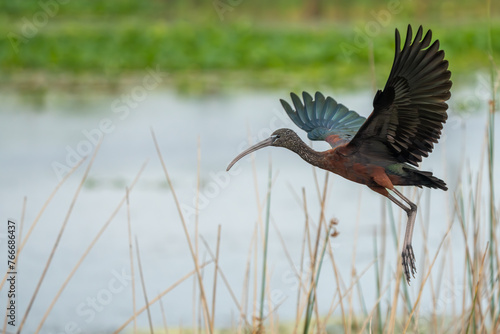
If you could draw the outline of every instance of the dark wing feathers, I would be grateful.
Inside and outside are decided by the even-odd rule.
[[[297,126],[308,133],[308,138],[312,140],[327,140],[328,136],[334,135],[339,137],[340,141],[327,141],[334,147],[342,143],[346,143],[355,135],[359,128],[364,123],[365,118],[360,116],[355,112],[350,110],[343,105],[336,102],[333,98],[329,97],[325,98],[320,92],[316,92],[313,100],[312,96],[305,92],[302,95],[304,104],[296,94],[291,93],[291,97],[295,110],[284,100],[280,100],[283,107],[288,115]]]
[[[373,102],[374,110],[349,144],[350,148],[357,150],[371,150],[374,145],[362,145],[368,141],[378,141],[384,143],[388,149],[386,153],[400,161],[416,165],[433,150],[433,144],[438,142],[443,126],[447,119],[447,101],[450,97],[450,89],[453,83],[449,80],[452,74],[448,70],[448,63],[444,58],[444,51],[439,50],[439,41],[434,41],[431,45],[432,35],[430,29],[422,39],[423,31],[420,25],[412,44],[412,28],[408,26],[407,37],[401,50],[400,33],[396,29],[396,48],[394,62],[388,79],[383,91],[378,91]]]

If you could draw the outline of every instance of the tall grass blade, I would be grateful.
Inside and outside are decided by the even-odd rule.
[[[137,311],[137,313],[133,315],[126,321],[116,330],[112,334],[116,334],[122,331],[127,325],[133,321],[134,317],[138,316],[142,313],[149,307],[155,303],[182,283],[192,276],[196,274],[196,268],[185,275],[165,290],[158,295],[153,299],[146,305]],[[209,264],[213,261],[209,261],[203,263],[199,265],[199,269],[203,268]]]
[[[87,178],[96,156],[99,150],[100,146],[102,142],[102,137],[96,147],[93,154],[91,159],[85,171],[81,181],[77,189],[71,202],[62,225],[59,232],[50,254],[47,260],[46,265],[38,282],[34,292],[30,301],[20,324],[17,332],[21,333],[23,327],[27,319],[34,302],[47,272],[49,268],[54,255],[56,251],[70,217],[74,207],[84,183]]]
[[[452,225],[450,225],[447,231],[443,237],[430,264],[426,274],[423,279],[422,287],[423,286],[424,286],[430,275],[434,266],[436,260],[444,243],[450,232]],[[423,290],[422,288],[419,292],[417,299],[413,305],[409,316],[404,327],[404,331],[402,332],[406,333],[408,330],[409,325],[412,323],[413,319],[413,315],[418,305],[419,304],[423,294]]]
[[[375,267],[376,289],[376,294],[378,300],[381,296],[381,291],[380,268],[378,259],[378,255],[377,234],[375,229],[374,238],[374,245]],[[380,303],[379,304],[378,302],[376,311],[377,321],[377,329],[378,333],[382,333],[382,313]]]
[[[319,258],[317,269],[314,275],[315,279],[311,290],[309,294],[309,298],[308,303],[306,310],[306,316],[304,330],[304,334],[309,333],[309,328],[312,321],[312,317],[313,309],[315,304],[316,290],[319,280],[319,278],[324,258],[328,244],[333,225],[330,225],[327,232],[325,236],[324,244],[322,248],[320,259]],[[319,318],[318,321],[319,324]]]
[[[58,191],[61,187],[67,180],[83,163],[87,157],[84,157],[62,178],[53,190],[47,199],[44,203],[30,227],[27,233],[19,247],[18,250],[15,261],[18,259],[32,232],[39,221],[41,217],[52,200]],[[1,291],[5,283],[8,275],[7,274],[8,270],[7,270],[0,284],[0,289]]]
[[[103,225],[80,258],[75,265],[72,270],[59,289],[57,293],[50,304],[41,320],[35,333],[38,333],[41,329],[48,316],[59,298],[69,282],[72,278],[84,260],[90,252],[94,246],[118,213],[120,209],[126,201],[126,194],[124,196],[110,216]],[[133,189],[143,172],[147,164],[146,160],[141,167],[139,171],[132,182],[128,188],[129,193]]]
[[[197,257],[187,229],[187,225],[185,220],[174,188],[169,175],[164,161],[153,129],[151,131],[156,150],[159,158],[166,178],[174,199],[182,225],[186,238],[195,267],[197,275],[203,307],[204,315],[204,319],[206,326],[211,334],[213,333],[213,329],[210,325],[210,319],[211,319],[205,292],[202,278]]]
[[[129,191],[128,186],[126,189],[127,218],[128,235],[129,249],[129,253],[131,272],[132,294],[132,298],[133,314],[136,315],[136,307],[135,278],[135,274],[133,258],[133,251],[132,236],[131,221],[130,214]],[[137,332],[137,321],[134,317],[134,334],[138,333]]]
[[[259,328],[259,333],[262,329],[264,317],[264,306],[266,285],[267,269],[267,260],[268,242],[270,219],[271,191],[272,189],[272,164],[269,160],[268,185],[267,198],[266,215],[265,226],[264,243],[262,271],[260,301],[260,312],[259,319],[260,317]]]
[[[148,301],[146,288],[143,271],[141,261],[139,246],[137,236],[135,236],[136,254],[138,262],[139,273],[140,275],[141,281],[141,285],[143,290],[143,294],[145,301],[149,325],[151,334],[154,334],[152,320],[151,314]]]
[[[194,235],[195,255],[199,262],[199,199],[200,195],[201,175],[201,146],[200,135],[197,138],[197,165],[196,186],[195,209],[195,218]],[[197,296],[196,290],[197,284],[195,276],[193,279],[193,301],[192,305],[193,331],[195,334],[198,333],[198,328],[196,320],[196,316]]]
[[[491,96],[489,103],[488,124],[488,165],[489,187],[489,238],[490,248],[489,253],[490,279],[490,287],[491,291],[494,291],[494,286],[497,281],[495,278],[495,272],[500,269],[500,268],[495,268],[495,255],[498,251],[497,243],[495,241],[495,233],[497,225],[495,208],[494,175],[494,150],[495,128],[496,94],[496,80],[495,64],[493,56],[493,42],[491,18],[491,0],[487,0],[488,32],[488,52],[491,64],[490,67]],[[500,307],[495,300],[495,294],[492,294],[490,305],[490,313],[492,321],[496,323],[498,320],[498,315],[495,315],[495,310],[500,309]]]
[[[169,333],[166,318],[166,316],[162,300],[162,298],[160,298],[159,301],[160,308],[162,316],[163,326],[164,326],[165,334],[167,334]]]
[[[217,237],[217,241],[215,259],[215,263],[213,284],[212,301],[212,311],[211,316],[212,314],[211,323],[211,327],[214,328],[215,313],[216,291],[217,283],[217,279],[219,267],[219,257],[220,243],[221,229],[221,225],[218,225]]]
[[[230,285],[228,280],[225,275],[220,266],[217,266],[218,273],[222,279],[235,305],[240,312],[240,314],[245,323],[246,326],[250,326],[250,324],[247,320],[243,311],[242,307],[238,301],[235,294]],[[204,245],[213,262],[215,262],[216,257],[210,248],[206,240],[201,236],[200,239]]]

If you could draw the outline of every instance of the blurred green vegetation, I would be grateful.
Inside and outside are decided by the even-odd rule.
[[[91,0],[83,2],[67,0],[5,1],[0,3],[0,36],[0,84],[27,87],[34,85],[43,77],[43,82],[64,86],[81,85],[83,76],[89,84],[97,80],[112,84],[140,74],[148,67],[153,67],[169,74],[167,82],[183,90],[215,90],[230,87],[261,87],[286,85],[297,88],[309,85],[351,86],[365,83],[371,70],[370,61],[372,50],[378,83],[383,81],[392,61],[394,45],[394,27],[399,28],[404,36],[408,22],[416,28],[420,24],[432,29],[445,51],[454,75],[467,75],[490,66],[487,51],[489,22],[492,28],[494,58],[500,56],[500,24],[500,4],[493,2],[491,10],[492,21],[487,21],[487,2],[469,1],[351,1],[341,0],[333,3],[317,0],[265,2],[261,0],[179,1],[153,0],[141,1],[125,0],[103,1]]]

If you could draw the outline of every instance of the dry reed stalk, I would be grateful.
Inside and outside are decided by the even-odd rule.
[[[314,251],[312,255],[312,259],[310,268],[311,274],[309,286],[307,296],[306,321],[304,329],[304,333],[308,331],[308,327],[312,319],[311,314],[310,316],[309,308],[313,308],[316,312],[317,319],[319,319],[319,313],[317,309],[317,302],[315,285],[316,279],[316,275],[318,262],[318,256],[319,246],[321,238],[321,231],[322,223],[325,219],[325,211],[324,213],[325,205],[329,174],[327,171],[325,174],[325,180],[323,188],[323,195],[320,193],[320,205],[321,205],[319,221],[318,222],[316,236],[316,240],[314,244]],[[314,173],[315,179],[317,182],[317,178],[314,168]],[[310,301],[313,301],[313,305],[310,305]],[[315,184],[319,185],[318,183]],[[319,193],[319,187],[318,190]]]
[[[355,266],[356,260],[357,243],[359,235],[359,229],[361,206],[362,192],[360,187],[360,190],[358,198],[358,207],[356,217],[355,229],[354,236],[353,249],[351,263],[351,284],[354,280],[356,275],[356,270]],[[349,310],[347,322],[347,331],[346,333],[350,334],[351,332],[353,317],[353,304],[352,300],[353,296],[353,293],[350,293],[348,298]]]
[[[217,238],[216,250],[215,261],[214,277],[212,303],[212,311],[211,316],[212,314],[211,323],[211,327],[214,328],[215,310],[216,293],[217,279],[217,274],[219,270],[219,266],[218,263],[219,259],[220,239],[221,229],[221,225],[218,225]]]
[[[233,301],[240,312],[240,315],[242,315],[246,325],[248,326],[250,325],[244,316],[242,312],[242,307],[239,303],[234,292],[231,287],[225,275],[220,266],[218,266],[217,269],[218,273],[221,277]],[[203,243],[208,253],[212,259],[212,262],[214,262],[216,258],[216,257],[210,248],[206,240],[201,236],[200,235],[200,239]]]
[[[21,321],[18,329],[18,333],[20,333],[27,319],[31,309],[39,291],[52,260],[61,239],[74,207],[84,183],[89,173],[99,149],[102,142],[102,137],[96,146],[96,147],[89,163],[85,171],[81,181],[74,195],[67,212],[64,220],[50,254],[43,271],[38,282],[34,292],[31,298],[27,308]]]
[[[183,282],[193,275],[195,275],[197,271],[195,269],[185,275],[169,287],[158,295],[147,304],[137,311],[137,313],[133,315],[126,321],[116,330],[112,334],[116,334],[123,330],[127,325],[133,321],[134,317],[136,317],[146,310],[149,307],[159,300]],[[211,263],[213,261],[211,261],[200,264],[199,268],[203,268],[207,265]]]
[[[133,313],[136,314],[135,281],[135,273],[133,259],[133,249],[132,238],[131,221],[130,212],[129,193],[129,189],[127,186],[126,191],[126,197],[127,219],[128,235],[129,251],[130,265],[131,269],[132,291],[132,299]],[[134,334],[138,333],[137,332],[137,322],[135,317],[134,320]]]
[[[253,270],[254,270],[253,281],[253,296],[252,321],[252,332],[256,332],[255,331],[258,327],[259,321],[257,313],[257,297],[258,291],[257,287],[258,281],[258,238],[259,232],[258,234],[258,229],[257,227],[257,232],[256,237],[254,240],[254,245],[253,249],[254,255],[254,260],[253,258],[254,263]],[[258,220],[256,223],[258,227],[258,222]]]
[[[162,316],[163,325],[165,330],[165,333],[168,334],[168,328],[166,318],[166,316],[162,300],[162,298],[160,298],[159,301],[160,308]],[[135,313],[134,314],[135,316]]]
[[[272,223],[279,240],[281,244],[286,257],[292,270],[296,276],[299,280],[301,275],[297,270],[297,269],[294,264],[283,237],[274,219],[271,219],[271,223]],[[307,291],[307,287],[303,284],[299,284],[299,287],[303,289],[305,293]]]
[[[143,294],[145,301],[149,325],[151,334],[154,334],[152,320],[149,304],[147,296],[147,292],[144,278],[142,266],[141,262],[140,251],[137,236],[135,236],[136,252],[137,259],[138,263],[139,272],[141,280],[141,285],[143,290]]]
[[[96,243],[102,235],[111,222],[118,213],[120,209],[126,201],[126,196],[125,194],[115,209],[96,235],[80,258],[75,265],[68,276],[63,283],[50,304],[40,322],[35,333],[35,334],[39,332],[58,299],[75,273]],[[141,167],[138,173],[128,188],[130,192],[138,181],[147,164],[147,159]]]
[[[261,326],[260,325],[260,321],[261,321],[257,315],[257,295],[258,291],[257,286],[258,282],[257,275],[257,266],[258,262],[257,258],[258,250],[258,235],[255,239],[254,258],[253,298],[252,323],[252,331]],[[255,155],[253,152],[251,155],[252,175],[254,183],[254,189],[256,198],[257,210],[257,222],[259,227],[257,231],[260,231],[261,240],[264,240],[264,224],[262,218],[262,209],[261,202],[259,196],[259,192],[257,178],[257,174],[255,160]],[[251,139],[251,131],[248,125],[247,130],[249,146],[251,146],[253,143]]]
[[[470,327],[471,321],[471,320],[475,314],[475,309],[476,303],[479,307],[481,302],[477,300],[478,292],[480,291],[480,287],[483,270],[487,252],[489,249],[489,244],[487,244],[486,248],[480,261],[480,266],[477,281],[475,284],[473,301],[471,310],[470,315],[467,322],[468,323],[466,331],[468,332]],[[482,318],[482,313],[480,309],[479,312],[479,316]],[[484,323],[484,319],[482,319],[481,318],[481,323]]]
[[[199,200],[201,180],[201,146],[200,135],[197,138],[197,168],[196,185],[195,208],[195,216],[194,237],[195,251],[195,255],[199,262]],[[196,299],[197,301],[196,294],[196,276],[193,279],[193,310],[192,308],[193,316],[193,330],[195,334],[199,333],[198,332],[198,328],[196,320]]]
[[[259,333],[263,327],[264,317],[264,302],[265,298],[266,286],[269,287],[269,284],[266,284],[269,279],[267,275],[267,258],[269,234],[270,216],[271,195],[271,191],[273,182],[272,173],[272,165],[271,158],[269,155],[269,166],[268,183],[268,187],[266,197],[266,203],[267,201],[266,210],[265,227],[263,243],[262,266],[261,286],[260,303],[260,308],[259,319],[260,323],[259,328]],[[272,325],[272,318],[270,319]],[[269,303],[270,308],[271,303]],[[270,316],[272,317],[272,313]]]
[[[369,322],[371,322],[372,316],[372,315],[376,310],[378,305],[382,299],[385,293],[389,290],[392,280],[389,280],[389,281],[386,285],[382,291],[379,298],[376,300],[375,304],[372,308],[372,309],[369,313],[369,315],[365,320],[358,333],[364,333],[364,331]],[[391,333],[393,332],[388,331],[387,333]],[[398,282],[398,280],[395,281]]]
[[[156,150],[158,155],[166,178],[172,193],[181,221],[182,225],[188,244],[190,251],[195,267],[198,279],[201,297],[204,313],[205,324],[210,334],[213,334],[213,329],[210,325],[209,319],[211,318],[207,303],[206,296],[198,262],[187,228],[187,225],[185,220],[176,194],[161,153],[161,152],[154,132],[152,128],[151,131]]]
[[[303,186],[302,190],[303,204],[303,208],[305,216],[304,232],[302,240],[301,250],[300,265],[300,271],[298,276],[299,282],[299,286],[305,286],[302,277],[306,247],[306,242],[309,238],[309,216],[307,208],[307,203],[305,189]],[[297,298],[296,312],[295,323],[294,327],[293,334],[297,333],[298,328],[301,317],[300,306],[300,302],[302,294],[301,293],[301,289],[298,289]],[[310,241],[309,244],[310,247]]]
[[[42,207],[35,218],[28,231],[22,243],[20,243],[15,260],[14,261],[18,259],[20,254],[28,240],[32,232],[43,214],[45,210],[52,200],[57,192],[66,181],[80,166],[86,159],[85,157],[79,161],[59,182],[49,196],[42,206]],[[8,270],[7,270],[0,284],[0,291],[4,285],[8,275],[7,274]]]
[[[366,273],[376,262],[376,259],[374,259],[365,267],[351,284],[350,286],[346,288],[344,292],[344,296],[349,293],[350,293],[353,288]],[[326,323],[333,313],[338,306],[341,305],[342,301],[342,296],[339,296],[339,299],[334,305],[335,299],[332,299],[332,301],[331,305],[324,322],[324,327],[326,327]]]
[[[425,276],[424,281],[424,286],[431,273],[432,269],[443,245],[450,232],[451,228],[451,226],[447,231],[443,237],[441,241],[430,265]],[[419,292],[417,299],[414,304],[408,319],[405,325],[403,333],[406,333],[417,305],[419,304],[421,298],[423,293],[423,289],[422,288]]]
[[[241,321],[243,318],[248,324],[246,317],[247,312],[248,308],[248,295],[250,280],[250,272],[252,253],[254,242],[257,237],[258,222],[255,222],[255,226],[253,232],[250,242],[248,252],[245,268],[245,272],[242,291],[241,306],[239,307],[240,315],[240,319],[238,327],[238,333],[241,333],[242,328]]]

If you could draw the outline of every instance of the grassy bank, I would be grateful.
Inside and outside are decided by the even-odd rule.
[[[81,84],[81,78],[87,76],[97,81],[112,84],[140,74],[148,67],[157,67],[169,74],[169,83],[181,90],[206,90],[230,87],[273,87],[278,86],[301,87],[311,84],[319,86],[351,86],[366,82],[366,75],[370,70],[370,56],[373,49],[374,62],[381,76],[376,78],[382,82],[392,61],[394,44],[394,27],[405,30],[407,23],[432,29],[446,51],[454,75],[465,75],[488,67],[487,46],[487,19],[458,19],[471,11],[485,11],[480,7],[470,8],[464,4],[452,19],[454,11],[441,6],[428,17],[422,14],[410,15],[414,5],[401,6],[401,13],[390,16],[384,28],[377,20],[379,13],[387,9],[380,3],[357,7],[345,4],[338,8],[327,6],[319,19],[304,18],[304,11],[299,2],[287,7],[280,2],[258,13],[257,6],[244,3],[226,10],[221,17],[210,2],[196,7],[188,3],[174,2],[169,6],[162,2],[152,1],[143,3],[121,0],[111,6],[92,1],[85,5],[73,2],[52,9],[54,15],[43,18],[45,12],[37,2],[27,2],[23,5],[7,3],[0,5],[0,37],[0,62],[1,84],[28,87],[39,84],[39,77],[48,87],[62,81],[64,87]],[[500,36],[500,20],[492,20],[492,36]],[[493,53],[497,58],[500,54],[500,44],[493,38]],[[270,18],[282,9],[278,22]]]

